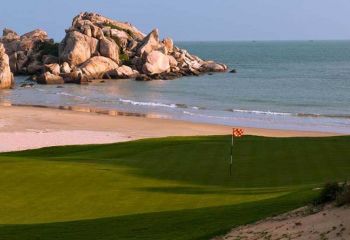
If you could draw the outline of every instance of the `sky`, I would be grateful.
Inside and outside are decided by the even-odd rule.
[[[64,30],[69,27],[74,16],[84,11],[95,12],[117,20],[130,22],[146,34],[154,28],[158,28],[162,37],[171,37],[177,41],[210,41],[253,40],[317,40],[350,39],[350,0],[174,0],[170,1],[160,0],[82,0],[1,0],[0,17],[0,30],[7,26],[21,34],[39,28],[48,32],[50,37],[59,42],[64,36]]]

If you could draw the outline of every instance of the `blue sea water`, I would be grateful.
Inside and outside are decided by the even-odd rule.
[[[8,102],[19,104],[55,106],[85,106],[112,109],[128,112],[146,113],[158,117],[240,126],[282,129],[325,131],[350,134],[350,41],[278,41],[258,42],[181,42],[176,44],[205,59],[212,59],[226,64],[231,68],[237,69],[237,73],[219,73],[211,75],[203,75],[199,77],[185,77],[178,80],[141,82],[130,80],[110,80],[103,83],[96,83],[88,85],[64,85],[62,89],[52,86],[36,85],[32,88],[22,88],[17,84],[15,89],[0,92],[0,102]],[[15,77],[18,83],[24,81],[26,77]]]

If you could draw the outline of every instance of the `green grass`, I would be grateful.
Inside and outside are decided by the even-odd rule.
[[[234,226],[248,223],[304,205],[314,198],[318,192],[311,189],[328,181],[342,181],[350,177],[350,137],[310,138],[270,138],[247,136],[236,141],[234,152],[233,176],[229,176],[228,160],[230,140],[230,136],[216,136],[212,137],[195,137],[154,139],[115,144],[57,147],[13,153],[0,154],[0,239],[162,239],[207,239],[218,234],[224,233]]]

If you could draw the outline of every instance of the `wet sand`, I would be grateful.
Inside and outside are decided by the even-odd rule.
[[[0,152],[12,151],[53,146],[65,145],[106,143],[128,141],[137,139],[173,136],[229,135],[233,126],[228,126],[197,123],[166,119],[161,119],[156,116],[150,115],[146,115],[128,114],[115,111],[101,110],[77,107],[70,107],[58,109],[39,107],[15,106],[0,106]],[[247,128],[243,127],[246,135],[251,135],[275,137],[318,136],[327,136],[340,135],[330,133],[297,131],[277,130],[254,128]]]

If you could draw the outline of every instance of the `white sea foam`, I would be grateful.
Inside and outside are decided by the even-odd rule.
[[[36,90],[42,92],[46,92],[46,90],[40,88],[36,88]]]
[[[132,100],[119,98],[118,100],[123,103],[128,104],[140,106],[144,106],[159,107],[176,108],[180,108],[184,109],[191,108],[197,110],[204,110],[207,108],[195,106],[189,106],[185,104],[181,103],[172,104],[168,104],[159,102],[152,102],[134,101]]]
[[[83,99],[87,98],[86,97],[72,94],[65,92],[57,92],[56,95],[60,95],[72,97]]]
[[[247,113],[255,114],[268,115],[273,115],[286,116],[290,116],[294,115],[292,113],[278,112],[267,111],[253,110],[236,109],[231,110],[234,112]]]
[[[320,118],[318,117],[327,118],[335,118],[350,119],[350,115],[334,114],[335,115],[330,114],[326,114],[310,113],[295,113],[277,112],[267,111],[251,110],[237,109],[233,109],[232,112],[245,113],[251,114],[266,115],[285,116],[303,117],[310,118]]]
[[[189,115],[199,117],[211,118],[218,119],[224,119],[226,120],[233,119],[232,117],[216,116],[203,114],[190,112],[188,111],[183,111],[183,113]]]
[[[175,108],[178,106],[175,104],[168,104],[156,102],[148,102],[134,101],[132,100],[119,98],[119,101],[123,103],[139,106],[147,106],[158,107],[162,107]]]

